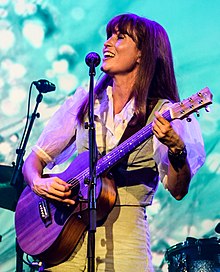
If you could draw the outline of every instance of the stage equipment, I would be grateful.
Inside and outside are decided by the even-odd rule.
[[[167,249],[165,255],[165,259],[168,264],[168,271],[171,272],[220,272],[220,240],[216,237],[206,238],[202,239],[198,239],[191,237],[187,237],[186,241],[175,245]]]

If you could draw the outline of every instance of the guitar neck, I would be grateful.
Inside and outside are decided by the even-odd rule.
[[[106,171],[111,168],[124,157],[129,154],[137,147],[142,144],[145,140],[149,139],[153,134],[152,129],[152,122],[151,122],[119,145],[107,154],[98,160],[96,167],[96,176],[99,176]],[[86,179],[89,179],[89,167],[86,168],[86,169],[76,176],[68,181],[68,183],[72,184],[74,187],[76,183],[78,184],[81,180],[81,182]],[[174,118],[171,118],[170,111],[168,110],[162,114],[163,116],[166,120],[170,121]]]
[[[99,160],[97,164],[96,170],[98,175],[102,174],[102,173],[110,168],[114,165],[121,159],[132,151],[141,144],[148,139],[153,135],[152,126],[152,122],[145,126],[139,131],[130,137],[121,144]],[[180,102],[175,103],[170,106],[168,110],[167,110],[161,115],[169,122],[175,119],[182,119],[188,117],[192,113],[212,103],[212,95],[208,87],[206,87],[199,92],[186,99],[185,99]]]

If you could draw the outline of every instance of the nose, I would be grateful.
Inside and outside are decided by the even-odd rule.
[[[104,42],[104,46],[105,48],[111,46],[112,44],[113,37],[112,36],[110,37]]]

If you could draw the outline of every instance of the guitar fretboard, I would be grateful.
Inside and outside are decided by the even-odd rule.
[[[96,172],[98,176],[110,168],[114,165],[124,157],[129,154],[137,147],[152,136],[153,135],[152,126],[152,122],[145,126],[136,133],[130,137],[99,160],[97,164],[96,171]],[[163,116],[166,120],[171,121],[170,111],[168,110],[163,113]]]

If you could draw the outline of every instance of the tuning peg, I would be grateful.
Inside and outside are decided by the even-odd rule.
[[[196,116],[199,117],[200,117],[200,114],[198,110],[194,111],[196,112]]]
[[[187,117],[186,120],[187,122],[191,122],[193,120],[189,117]]]
[[[209,106],[206,106],[205,108],[206,112],[210,112],[211,111]]]

